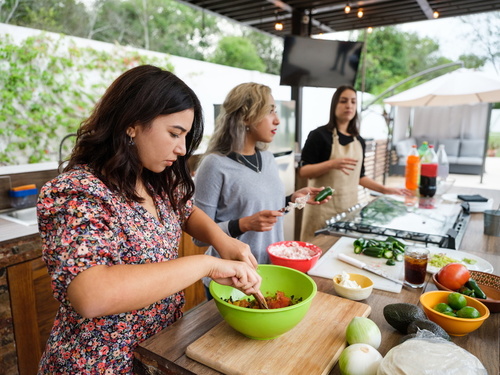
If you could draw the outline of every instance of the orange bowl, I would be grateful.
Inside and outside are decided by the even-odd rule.
[[[482,271],[469,270],[471,278],[475,280],[480,288],[483,290],[487,297],[487,299],[480,299],[473,297],[481,302],[487,306],[491,313],[500,312],[500,276],[495,275],[490,273],[480,272]],[[433,281],[437,288],[441,290],[453,291],[443,285],[438,281],[437,274],[433,274]]]
[[[282,241],[271,244],[267,247],[267,251],[272,264],[292,268],[305,273],[311,269],[317,262],[322,253],[322,249],[317,246],[310,243],[299,241]]]
[[[448,316],[433,309],[433,307],[439,303],[447,303],[448,295],[453,292],[445,291],[431,291],[422,294],[420,297],[420,302],[429,320],[434,322],[441,326],[448,334],[455,336],[463,336],[478,329],[490,315],[490,311],[483,303],[478,300],[465,295],[464,296],[467,301],[467,306],[471,306],[477,309],[480,313],[480,317],[471,319]]]

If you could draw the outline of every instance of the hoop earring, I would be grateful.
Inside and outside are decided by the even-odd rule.
[[[135,145],[135,143],[132,137],[130,135],[129,138],[130,138],[128,143],[130,147],[131,146]]]

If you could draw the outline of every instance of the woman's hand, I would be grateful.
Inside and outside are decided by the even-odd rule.
[[[293,193],[291,198],[292,202],[295,202],[297,198],[299,198],[305,196],[308,194],[310,195],[309,201],[308,199],[307,204],[316,205],[323,204],[327,202],[331,199],[332,195],[329,196],[321,201],[315,201],[315,196],[325,188],[323,187],[318,188],[314,187],[306,187],[301,189],[300,189]]]
[[[258,263],[255,257],[252,253],[249,245],[237,239],[227,236],[223,242],[215,247],[221,258],[229,260],[234,260],[243,262],[256,270]]]
[[[336,158],[338,159],[333,159],[329,160],[329,163],[330,169],[337,169],[343,172],[344,174],[349,175],[351,171],[353,171],[358,161],[358,160],[350,158]]]
[[[405,188],[399,188],[389,187],[385,187],[383,193],[389,195],[395,195],[412,196],[414,195],[413,192]]]
[[[211,278],[219,284],[233,286],[248,295],[259,292],[262,279],[260,275],[255,270],[247,264],[243,262],[224,260],[213,258],[214,264],[208,275]]]
[[[262,232],[271,230],[277,222],[279,217],[283,216],[283,213],[277,210],[264,210],[256,213],[250,216],[244,217],[239,219],[239,223],[240,229],[243,232],[251,231]]]

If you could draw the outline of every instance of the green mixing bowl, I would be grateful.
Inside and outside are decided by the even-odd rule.
[[[297,325],[305,316],[317,291],[317,284],[306,274],[291,268],[273,265],[259,265],[258,272],[262,277],[261,290],[265,297],[275,295],[277,291],[283,291],[287,297],[303,298],[301,302],[291,306],[283,308],[267,310],[244,308],[223,301],[231,296],[233,300],[239,300],[243,298],[253,298],[232,287],[219,284],[213,281],[210,284],[209,288],[220,314],[230,326],[249,338],[263,340],[273,339],[287,332]]]

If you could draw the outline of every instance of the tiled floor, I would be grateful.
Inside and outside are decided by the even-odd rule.
[[[469,187],[476,187],[480,189],[500,189],[500,157],[486,157],[485,170],[481,181],[481,175],[451,174],[450,177],[455,179],[454,186]],[[389,176],[385,185],[401,187],[404,185],[404,177],[398,176]]]

